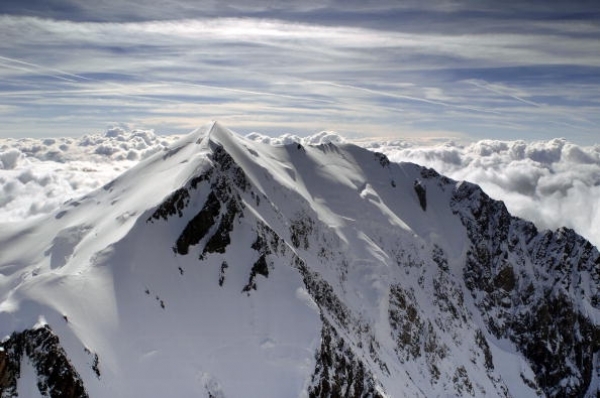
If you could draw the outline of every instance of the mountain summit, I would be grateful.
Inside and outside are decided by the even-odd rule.
[[[510,216],[503,204],[490,199],[475,185],[451,180],[415,164],[390,162],[385,156],[350,144],[272,146],[243,139],[215,122],[194,131],[162,153],[152,156],[93,194],[68,202],[52,216],[23,224],[4,224],[0,229],[0,375],[0,397],[247,397],[434,397],[438,396],[535,397],[600,397],[600,255],[596,248],[570,230],[538,231],[533,224]]]

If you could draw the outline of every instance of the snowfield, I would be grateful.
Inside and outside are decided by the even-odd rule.
[[[4,223],[0,229],[0,336],[4,337],[0,354],[0,396],[29,396],[36,378],[50,396],[107,397],[172,396],[228,397],[320,397],[577,396],[594,397],[600,393],[600,270],[600,255],[595,247],[569,229],[549,232],[512,216],[473,184],[455,181],[412,163],[394,163],[386,156],[329,136],[314,145],[294,139],[274,145],[255,135],[246,139],[213,122],[156,151],[108,183],[43,215],[17,223]],[[22,159],[6,161],[11,172],[20,173]],[[61,362],[48,365],[48,358],[61,358]]]
[[[466,180],[480,185],[491,198],[504,201],[511,213],[531,221],[541,229],[572,228],[596,245],[600,247],[600,207],[596,204],[600,193],[600,146],[581,147],[562,139],[538,142],[485,140],[463,145],[451,141],[439,144],[407,140],[362,139],[351,142],[368,149],[386,154],[392,162],[411,162],[433,168],[440,173],[456,180]],[[161,152],[181,137],[159,135],[147,130],[131,130],[121,127],[113,127],[102,133],[89,134],[79,138],[25,139],[0,139],[0,221],[18,221],[54,212],[63,202],[84,195],[110,181],[140,161],[157,152]],[[285,134],[279,137],[271,137],[256,133],[247,134],[247,138],[254,141],[276,145],[296,143],[315,145],[332,142],[341,143],[349,141],[334,132],[324,131],[307,137]]]

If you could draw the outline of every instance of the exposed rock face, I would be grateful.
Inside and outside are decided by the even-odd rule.
[[[490,331],[498,338],[507,338],[516,343],[530,363],[535,373],[535,382],[548,397],[573,397],[600,394],[600,391],[588,391],[592,377],[594,356],[600,352],[599,329],[586,316],[580,303],[587,303],[598,310],[600,277],[600,254],[591,244],[570,230],[566,229],[540,234],[532,224],[510,216],[503,204],[492,200],[474,185],[464,183],[455,191],[452,206],[466,227],[471,244],[464,270],[465,282],[486,319]],[[586,292],[581,284],[584,279],[593,281],[597,290]]]
[[[353,398],[384,398],[376,389],[372,374],[343,339],[329,323],[326,319],[323,319],[323,328],[320,348],[316,355],[316,365],[312,380],[312,385],[308,392],[310,398],[344,397]]]
[[[88,396],[81,379],[69,360],[65,352],[60,345],[59,339],[47,325],[36,329],[31,329],[18,333],[14,333],[0,345],[0,398],[17,397],[17,381],[21,372],[21,363],[25,355],[33,365],[37,374],[39,391],[43,396],[67,398],[87,398]]]
[[[214,168],[190,180],[188,184],[172,193],[154,212],[147,222],[161,219],[166,221],[173,216],[183,217],[183,211],[189,203],[191,195],[200,188],[202,183],[208,183],[211,189],[203,207],[188,223],[173,247],[173,251],[178,254],[184,255],[188,253],[190,246],[196,245],[208,236],[204,249],[200,257],[202,258],[208,253],[224,253],[226,248],[230,243],[230,234],[233,229],[233,222],[241,210],[240,199],[235,189],[246,190],[249,184],[243,171],[223,148],[219,146],[214,149],[212,156]]]
[[[220,211],[220,204],[215,194],[211,192],[208,197],[201,211],[188,223],[178,239],[174,247],[174,251],[179,254],[187,254],[190,246],[198,244],[206,235],[213,226],[219,215]]]
[[[599,270],[600,256],[595,248],[569,230],[540,234],[532,224],[510,216],[503,204],[490,199],[476,186],[465,183],[459,185],[429,169],[423,169],[413,186],[422,210],[427,211],[426,180],[453,190],[450,206],[465,227],[470,244],[463,270],[464,282],[483,315],[489,330],[495,337],[511,339],[529,361],[535,373],[535,380],[523,378],[535,390],[549,397],[584,396],[588,391],[594,369],[593,361],[600,348],[599,331],[584,315],[576,303],[585,299],[597,308],[600,302],[598,290],[586,296],[579,293],[576,286],[584,273],[600,284]],[[306,288],[322,313],[323,326],[321,344],[316,356],[316,365],[309,391],[309,397],[381,397],[380,387],[361,357],[367,356],[382,369],[389,373],[386,363],[381,359],[380,344],[368,325],[347,306],[334,287],[309,267],[302,258],[292,255],[292,265],[302,274]],[[435,245],[430,256],[441,272],[431,280],[434,288],[434,303],[448,316],[445,321],[423,319],[414,293],[398,285],[391,286],[388,307],[390,328],[399,362],[414,361],[425,365],[433,384],[443,376],[439,364],[446,360],[450,350],[440,337],[440,333],[451,333],[454,328],[468,323],[462,290],[448,278],[448,262],[442,249]],[[209,234],[203,253],[225,253],[236,216],[244,217],[239,193],[253,190],[245,174],[225,151],[218,149],[215,156],[217,172],[205,179],[213,189],[200,213],[192,219],[178,240],[176,253],[185,255],[189,246],[196,244]],[[257,226],[258,235],[252,247],[260,255],[251,270],[245,292],[257,289],[256,276],[269,277],[269,256],[289,257],[286,247],[306,251],[316,251],[326,259],[332,252],[332,247],[310,244],[324,238],[327,226],[319,226],[308,212],[298,213],[289,220],[289,241],[264,224]],[[493,356],[482,330],[475,330],[474,345],[497,392],[509,397],[508,390],[494,372]],[[474,396],[479,393],[465,366],[458,365],[451,377],[456,394]],[[156,214],[155,218],[181,213],[180,204],[187,200],[187,194],[177,192]],[[425,263],[417,258],[400,256],[397,265],[411,269],[422,268]],[[349,343],[340,335],[342,331],[360,341],[358,346]],[[389,160],[376,156],[382,167],[389,167]],[[224,283],[226,264],[221,266],[220,286]]]
[[[426,190],[422,183],[421,182],[417,180],[414,184],[414,188],[418,198],[420,206],[423,211],[426,211],[427,207]]]
[[[231,335],[260,354],[239,358],[259,367],[261,359],[288,368],[301,392],[312,398],[338,397],[369,398],[449,396],[519,396],[509,383],[516,381],[527,394],[551,397],[600,397],[600,329],[589,312],[600,309],[600,255],[597,249],[568,229],[541,233],[530,223],[511,217],[502,203],[493,201],[474,185],[452,181],[429,169],[391,163],[385,156],[329,144],[314,148],[286,147],[283,166],[273,153],[241,147],[229,148],[201,137],[206,157],[186,183],[162,194],[163,202],[143,208],[142,217],[123,240],[112,245],[104,256],[96,256],[93,267],[115,285],[130,277],[119,291],[121,317],[116,336],[124,325],[135,331],[147,320],[135,318],[141,310],[156,328],[147,328],[142,353],[145,369],[162,370],[152,361],[155,345],[162,349],[155,357],[178,359],[168,341],[173,330],[167,328],[162,340],[151,336],[167,314],[174,321],[181,313],[200,321],[176,336],[194,335],[194,340],[179,342],[186,352],[201,339],[229,348],[222,352],[206,346],[189,362],[195,380],[209,397],[226,397],[234,383],[202,356],[228,351],[229,366],[237,361],[238,346],[229,347]],[[25,357],[35,366],[40,393],[53,397],[88,397],[82,381],[49,326],[14,333],[0,345],[0,398],[15,397],[22,361]],[[116,376],[100,364],[98,355],[89,352],[92,372],[83,373],[90,394],[105,387],[88,381]],[[306,328],[291,344],[285,339],[297,331],[285,329],[277,341],[269,339],[282,322],[295,322],[299,312]],[[504,354],[522,365],[512,379],[505,375]],[[233,313],[242,321],[221,323],[230,303],[246,310]],[[147,256],[118,256],[141,241]],[[272,316],[282,295],[287,306],[278,312],[283,321]],[[181,148],[167,153],[164,159],[178,159]],[[327,169],[334,168],[345,175],[342,183]],[[254,159],[269,157],[267,162],[252,166]],[[216,325],[206,333],[199,332],[204,324]],[[225,340],[209,340],[224,331]],[[117,183],[108,185],[107,190],[120,188]],[[149,295],[154,307],[147,305]]]

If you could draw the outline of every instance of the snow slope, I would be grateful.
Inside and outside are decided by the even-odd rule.
[[[411,163],[390,163],[385,156],[348,144],[274,146],[245,139],[212,122],[145,160],[99,190],[67,204],[48,217],[21,224],[4,224],[0,230],[0,336],[6,336],[0,356],[0,390],[3,397],[29,389],[22,384],[36,376],[54,386],[32,352],[45,352],[22,336],[51,333],[58,338],[52,352],[65,353],[74,385],[81,383],[89,397],[181,396],[236,397],[378,396],[382,397],[592,395],[599,391],[600,300],[597,250],[570,231],[538,233],[532,225],[511,217],[503,206],[470,184],[455,182]],[[552,329],[538,319],[541,313],[567,320]],[[20,379],[16,363],[24,363]],[[561,311],[542,305],[553,302]],[[544,337],[543,347],[533,343]]]

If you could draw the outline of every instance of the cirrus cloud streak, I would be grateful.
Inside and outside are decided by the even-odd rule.
[[[446,137],[547,139],[561,135],[582,144],[594,144],[600,124],[600,45],[597,39],[600,25],[593,21],[527,21],[481,9],[468,19],[470,31],[459,27],[468,10],[466,3],[453,12],[440,7],[394,8],[391,3],[383,3],[369,11],[375,16],[395,15],[404,23],[375,25],[357,17],[364,8],[352,4],[347,10],[333,3],[328,8],[310,7],[286,13],[254,3],[222,10],[223,18],[191,13],[191,17],[159,20],[105,18],[100,21],[32,17],[16,13],[0,15],[0,35],[5,38],[0,44],[0,95],[10,107],[2,113],[1,137],[75,135],[88,128],[98,129],[113,121],[134,123],[168,133],[188,131],[190,119],[218,118],[242,132],[261,131],[273,134],[301,127],[296,133],[304,135],[325,127],[355,138],[376,131],[378,135],[397,136],[441,133]],[[418,19],[439,21],[426,31],[409,17]],[[246,115],[244,121],[234,115]]]

